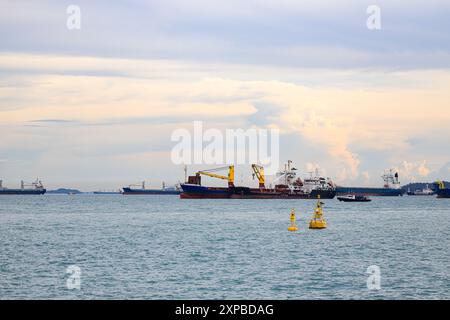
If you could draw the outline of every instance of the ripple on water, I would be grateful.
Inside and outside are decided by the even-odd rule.
[[[373,202],[365,204],[347,204],[325,199],[325,213],[329,226],[326,230],[308,230],[307,225],[314,207],[314,201],[248,200],[180,200],[177,196],[133,197],[99,195],[79,196],[46,196],[3,196],[0,208],[0,239],[1,243],[0,280],[1,298],[101,299],[196,299],[398,299],[415,298],[450,299],[449,249],[450,239],[449,202],[429,197],[375,198]],[[366,270],[369,265],[378,265],[381,270],[381,291],[368,291],[366,283],[367,277]],[[81,267],[81,290],[68,290],[66,268],[73,264]],[[296,209],[299,228],[297,233],[287,232],[291,207]]]

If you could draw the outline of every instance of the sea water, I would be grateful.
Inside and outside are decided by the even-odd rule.
[[[343,203],[336,200],[323,200],[328,229],[308,230],[308,224],[315,206],[315,200],[189,200],[171,196],[73,195],[46,195],[42,196],[0,196],[0,299],[450,299],[450,200],[425,196],[421,197],[375,198],[369,203]],[[291,207],[296,210],[299,232],[287,232]],[[372,265],[379,269],[379,290],[370,285]]]

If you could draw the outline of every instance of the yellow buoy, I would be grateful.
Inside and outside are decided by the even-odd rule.
[[[292,209],[290,215],[290,224],[288,228],[288,231],[293,231],[291,232],[298,231],[298,227],[296,223],[295,211],[296,210]]]
[[[312,229],[323,229],[327,227],[327,223],[323,216],[322,202],[320,200],[320,196],[319,194],[315,211],[314,212],[313,217],[310,221],[309,228]]]

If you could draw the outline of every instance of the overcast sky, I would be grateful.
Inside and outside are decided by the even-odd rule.
[[[75,187],[87,190],[116,188],[145,179],[155,187],[162,182],[173,183],[183,179],[183,168],[171,163],[170,152],[174,144],[169,137],[176,128],[192,129],[193,121],[202,120],[209,128],[260,128],[275,127],[281,129],[280,161],[291,159],[304,174],[316,167],[341,184],[381,186],[380,176],[386,168],[397,168],[403,182],[450,179],[450,1],[296,1],[292,0],[246,1],[223,1],[205,0],[183,1],[0,1],[0,178],[10,187],[18,185],[20,179],[31,180],[39,176],[48,187]],[[366,25],[368,6],[374,4],[381,8],[381,30],[369,30]],[[69,30],[65,24],[69,16],[65,10],[72,4],[81,8],[81,30]],[[250,169],[241,168],[237,178],[250,183]]]

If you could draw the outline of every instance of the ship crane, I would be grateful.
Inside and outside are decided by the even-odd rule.
[[[437,180],[439,181],[436,181],[437,186],[438,184],[438,189],[441,190],[445,189],[445,185],[443,181]]]
[[[261,189],[265,189],[265,183],[264,168],[261,166],[256,164],[252,164],[252,169],[254,173],[253,174],[253,178],[256,176],[258,178],[259,184],[259,188]]]
[[[145,181],[143,181],[140,183],[130,184],[129,187],[131,188],[133,186],[138,186],[142,188],[143,189],[145,189]]]
[[[232,166],[218,168],[207,170],[198,171],[196,174],[197,178],[201,175],[203,175],[228,181],[228,187],[233,188],[234,186],[234,165],[230,165]],[[221,175],[214,173],[215,172],[224,170],[228,168],[228,174],[227,176]]]
[[[21,183],[21,188],[22,190],[26,188],[24,187],[32,187],[36,189],[43,189],[43,185],[41,181],[37,178],[34,182],[30,183],[27,183],[22,180]],[[1,184],[0,186],[1,188]]]

